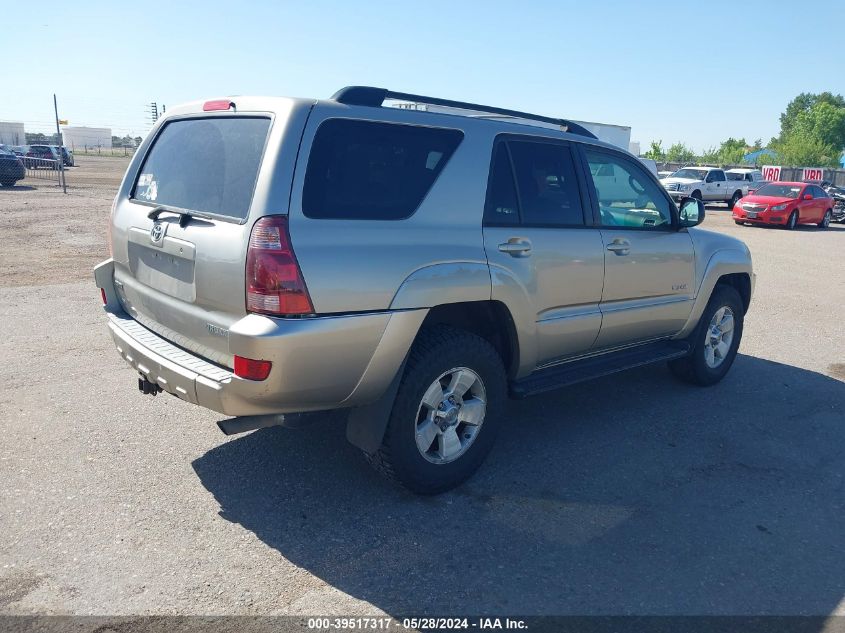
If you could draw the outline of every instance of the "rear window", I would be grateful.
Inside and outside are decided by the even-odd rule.
[[[415,212],[462,139],[464,134],[458,130],[344,119],[330,119],[320,125],[313,143],[306,173],[303,195],[303,212],[308,218],[325,219],[397,220],[409,217]]]
[[[240,220],[247,217],[270,124],[269,118],[245,117],[216,117],[178,120],[167,123],[157,137],[145,160],[136,181],[132,197],[138,201],[230,217]]]

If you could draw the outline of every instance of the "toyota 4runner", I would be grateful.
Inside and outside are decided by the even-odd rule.
[[[112,206],[109,233],[111,257],[94,270],[118,353],[139,373],[139,388],[150,395],[163,391],[229,417],[218,424],[228,434],[274,425],[302,425],[315,415],[342,410],[348,438],[385,474],[417,493],[438,493],[459,484],[478,468],[495,440],[507,397],[520,398],[640,365],[664,360],[682,380],[706,386],[721,380],[734,362],[754,284],[750,252],[741,241],[694,227],[705,218],[701,199],[680,198],[680,210],[654,176],[634,156],[600,141],[584,129],[565,120],[366,87],[350,87],[328,100],[239,97],[192,103],[168,110],[135,154]],[[391,99],[430,103],[455,109],[453,114],[383,107]],[[491,113],[491,118],[458,115],[461,109]]]

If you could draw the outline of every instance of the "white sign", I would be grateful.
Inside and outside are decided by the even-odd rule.
[[[823,180],[823,168],[803,168],[803,175],[802,180],[806,181],[815,180]]]
[[[763,179],[769,181],[776,181],[780,180],[781,172],[781,166],[764,166],[762,169]]]

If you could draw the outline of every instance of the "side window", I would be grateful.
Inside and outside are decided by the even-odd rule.
[[[516,178],[521,220],[524,226],[584,226],[584,218],[572,154],[569,146],[563,144],[525,141],[510,141],[508,144],[512,157]]]
[[[638,166],[623,156],[586,149],[586,155],[599,204],[602,226],[637,228],[665,228],[672,226],[672,214],[669,202],[656,183]],[[600,175],[608,164],[612,166],[614,177],[608,178]]]
[[[494,150],[494,156],[488,186],[488,194],[485,209],[484,222],[495,225],[519,225],[518,203],[511,164],[506,144],[502,142],[497,144]]]
[[[321,124],[314,138],[306,172],[303,194],[303,211],[306,217],[321,219],[399,220],[411,216],[423,200],[462,139],[464,134],[459,130],[434,128],[348,119],[328,119]]]
[[[723,182],[726,180],[724,172],[721,170],[712,170],[709,175],[711,182]]]

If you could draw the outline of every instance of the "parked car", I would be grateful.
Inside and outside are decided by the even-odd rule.
[[[744,196],[754,192],[768,182],[764,179],[761,171],[756,169],[737,168],[733,168],[725,171],[726,176],[730,182],[741,182],[742,192]]]
[[[25,178],[26,172],[22,160],[12,152],[4,148],[0,148],[0,185],[7,187],[13,186],[16,182]]]
[[[648,363],[667,361],[678,378],[703,386],[721,381],[734,361],[755,282],[749,250],[742,241],[695,227],[705,218],[702,200],[683,198],[680,209],[638,159],[571,122],[474,104],[457,106],[554,124],[556,129],[495,119],[383,107],[386,98],[442,105],[443,99],[352,86],[326,100],[240,97],[195,102],[168,110],[138,149],[115,199],[110,218],[110,257],[93,271],[118,352],[138,374],[138,389],[152,395],[163,391],[232,418],[217,423],[226,434],[275,425],[301,425],[332,410],[345,412],[347,436],[381,472],[417,493],[435,494],[459,484],[480,466],[500,430],[508,435],[518,420],[505,418],[505,402]],[[621,185],[612,195],[600,187],[609,170]]]
[[[60,150],[64,166],[69,166],[71,167],[75,165],[74,159],[73,152],[64,146],[51,146],[57,154]]]
[[[672,175],[672,174],[676,172],[664,170],[661,170],[657,172],[658,178],[662,180],[662,179]]]
[[[21,146],[13,146],[9,149],[16,155],[20,157],[25,157],[26,153],[29,148],[25,145]]]
[[[733,209],[733,218],[739,226],[747,223],[780,225],[793,230],[798,224],[816,224],[822,228],[828,228],[833,215],[834,200],[820,186],[799,182],[779,182],[767,183],[755,193],[742,199]]]
[[[687,196],[708,202],[725,202],[732,208],[743,195],[743,186],[736,181],[728,180],[723,169],[712,167],[685,167],[677,171],[670,176],[660,181],[675,201]]]
[[[35,169],[40,168],[45,168],[58,169],[59,155],[55,149],[51,146],[45,145],[31,145],[26,153],[24,161],[27,168]]]

